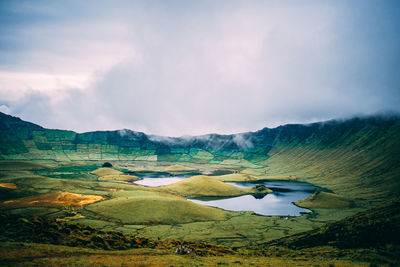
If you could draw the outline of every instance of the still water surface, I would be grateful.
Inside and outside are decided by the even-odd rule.
[[[163,177],[159,178],[143,178],[140,180],[133,182],[136,184],[153,187],[156,187],[171,184],[178,182],[185,179],[186,178],[178,177]]]
[[[251,182],[245,182],[241,183],[237,182],[230,182],[229,184],[240,187],[251,187],[257,184],[262,184],[274,191],[273,193],[267,195],[260,199],[257,199],[251,195],[246,195],[237,197],[213,199],[208,198],[196,199],[187,199],[195,203],[221,208],[226,210],[237,211],[252,211],[261,215],[299,216],[303,213],[308,213],[310,210],[298,207],[292,203],[306,198],[318,189],[326,192],[327,190],[308,183],[293,181],[269,180],[263,180],[265,181]],[[135,174],[142,178],[142,179],[133,183],[146,186],[155,187],[175,183],[194,175],[195,174],[187,174],[176,176],[166,173],[164,174],[145,173]]]
[[[200,174],[198,173],[188,173],[177,175],[173,175],[169,173],[165,172],[137,172],[139,173],[130,172],[129,174],[137,176],[141,178],[142,179],[137,181],[133,182],[140,185],[152,187],[156,187],[170,184],[178,182],[194,175]]]
[[[233,211],[252,211],[258,214],[263,215],[298,216],[304,213],[310,212],[310,210],[298,207],[292,203],[306,198],[311,194],[318,189],[325,191],[325,189],[317,187],[308,183],[293,181],[287,181],[265,180],[265,181],[254,183],[228,183],[240,187],[251,187],[257,184],[262,184],[274,191],[273,193],[267,195],[260,199],[257,199],[251,195],[246,195],[237,197],[211,200],[189,199],[191,201],[196,203],[220,208]]]

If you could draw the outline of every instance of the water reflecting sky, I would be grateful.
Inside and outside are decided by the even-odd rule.
[[[306,198],[316,190],[318,189],[326,191],[325,189],[317,187],[311,184],[302,182],[292,181],[268,180],[264,181],[240,183],[236,182],[227,183],[235,186],[247,188],[261,183],[275,192],[267,195],[261,199],[257,199],[251,195],[247,195],[236,197],[220,199],[205,200],[195,199],[188,199],[193,202],[204,205],[211,206],[233,211],[252,211],[258,214],[263,215],[297,216],[301,215],[301,212],[309,212],[309,210],[296,206],[292,203]],[[187,178],[187,176],[179,176],[161,175],[157,177],[153,174],[144,174],[141,180],[136,181],[133,183],[140,185],[155,187],[176,183]]]
[[[240,187],[251,187],[257,184],[262,184],[271,189],[275,191],[261,199],[257,199],[250,195],[246,195],[237,197],[214,200],[204,201],[205,200],[189,199],[189,200],[196,203],[220,208],[233,211],[252,211],[258,214],[263,215],[299,216],[303,212],[309,212],[309,210],[295,206],[292,202],[295,202],[306,198],[316,190],[320,188],[307,183],[292,181],[262,181],[264,182],[250,183],[228,183]]]

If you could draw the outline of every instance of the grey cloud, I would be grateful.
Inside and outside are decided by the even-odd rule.
[[[394,3],[375,6],[374,1],[335,1],[281,2],[207,1],[190,4],[182,1],[162,2],[121,2],[115,6],[103,0],[91,10],[94,2],[82,3],[72,0],[69,9],[78,11],[66,14],[53,3],[46,12],[47,1],[43,1],[38,26],[14,25],[17,35],[15,42],[20,44],[25,37],[32,37],[34,43],[22,45],[17,49],[0,45],[0,54],[8,57],[8,64],[0,64],[2,69],[53,70],[80,73],[82,69],[96,74],[97,80],[90,87],[76,90],[66,88],[65,98],[55,104],[47,96],[37,92],[24,99],[8,104],[12,113],[53,128],[67,128],[81,131],[126,128],[153,134],[178,136],[212,133],[236,133],[276,126],[284,123],[316,121],[386,110],[400,111],[400,96],[398,71],[400,63],[400,37],[397,30],[399,22],[399,4]],[[234,135],[238,146],[252,146],[240,135]],[[100,60],[110,55],[108,68],[96,69],[97,65],[107,66]],[[61,20],[50,15],[60,14]],[[51,14],[43,19],[43,12]]]

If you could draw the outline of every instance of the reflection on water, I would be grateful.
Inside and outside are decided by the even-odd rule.
[[[138,180],[133,183],[135,184],[152,187],[156,187],[170,184],[175,183],[192,176],[200,174],[198,172],[184,173],[178,174],[174,174],[167,172],[157,172],[147,171],[143,171],[141,172],[125,172],[125,174],[129,175],[133,175],[138,177],[142,179]]]
[[[191,173],[173,174],[166,172],[129,172],[128,174],[137,176],[141,178],[140,180],[134,182],[135,184],[144,185],[142,186],[156,187],[166,185],[178,182],[194,175],[196,175],[199,173]]]
[[[193,202],[204,205],[211,206],[233,211],[252,211],[261,215],[297,216],[311,211],[296,206],[292,203],[306,198],[318,189],[325,191],[329,191],[308,183],[293,181],[271,180],[266,180],[254,182],[233,182],[227,183],[235,186],[248,188],[252,187],[256,184],[262,184],[274,191],[273,193],[269,194],[262,198],[258,199],[251,195],[247,195],[229,198],[217,198],[188,199]],[[142,179],[133,183],[145,186],[156,187],[175,183],[197,174],[195,173],[176,174],[156,172],[143,172],[139,173],[127,173],[138,176]]]
[[[140,178],[159,178],[178,177],[187,178],[195,175],[199,175],[202,173],[196,172],[192,172],[178,173],[172,174],[174,173],[164,172],[158,172],[148,171],[132,172],[128,171],[123,174],[136,176]]]
[[[185,179],[186,178],[178,177],[171,177],[157,178],[153,178],[147,177],[149,178],[144,178],[140,180],[133,182],[136,184],[153,187],[156,187],[170,184],[178,182]]]
[[[263,215],[298,216],[302,214],[300,213],[311,212],[307,209],[299,208],[292,203],[306,198],[316,190],[319,189],[326,190],[307,183],[292,181],[261,181],[263,182],[251,183],[228,183],[240,187],[251,187],[255,184],[262,184],[275,191],[272,193],[267,195],[263,198],[257,199],[250,195],[241,196],[237,197],[213,200],[188,199],[191,201],[196,203],[220,208],[233,211],[252,211],[258,214]]]

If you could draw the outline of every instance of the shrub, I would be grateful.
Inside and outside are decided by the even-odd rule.
[[[112,166],[112,164],[108,162],[106,162],[101,166],[104,167],[111,168]]]

